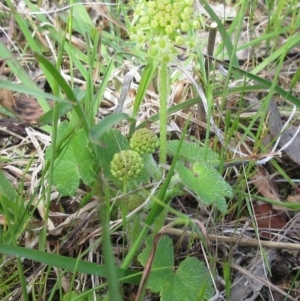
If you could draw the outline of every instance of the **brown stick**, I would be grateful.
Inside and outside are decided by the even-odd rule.
[[[239,247],[240,246],[252,246],[257,247],[261,245],[262,246],[267,248],[282,249],[294,250],[299,251],[300,249],[300,244],[298,243],[288,243],[271,241],[259,240],[251,238],[242,238],[241,240],[239,236],[235,237],[220,236],[218,235],[208,234],[207,237],[209,240],[215,242],[232,243],[234,244],[238,242]],[[172,228],[167,230],[167,233],[170,234],[174,235],[179,236],[183,235],[184,233],[188,235],[189,236],[197,238],[199,237],[196,232],[186,231]]]

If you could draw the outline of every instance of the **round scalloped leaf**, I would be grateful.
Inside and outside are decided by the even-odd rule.
[[[75,190],[78,188],[81,179],[86,185],[92,185],[95,178],[96,168],[95,159],[88,145],[88,139],[83,129],[79,129],[73,136],[70,135],[68,143],[66,145],[55,160],[54,165],[53,184],[63,196],[70,196],[75,194]],[[60,125],[58,129],[57,141],[67,138],[64,136],[73,126],[63,121]],[[52,151],[52,145],[50,145],[46,153],[46,158],[49,159]],[[87,147],[82,148],[83,145]]]
[[[215,187],[217,187],[219,192],[220,192],[225,196],[229,198],[233,198],[233,192],[231,186],[227,183],[219,172],[213,167],[205,162],[201,161],[203,162],[198,162],[194,164],[192,169],[194,173],[195,173],[199,176],[203,176],[204,181],[210,182],[213,184],[214,182]]]
[[[210,298],[214,295],[214,291],[209,273],[204,263],[193,257],[188,257],[180,263],[176,270],[174,266],[174,252],[173,243],[170,237],[164,235],[158,243],[153,261],[150,275],[147,286],[152,291],[160,294],[162,301],[171,301],[194,300],[204,301]],[[146,247],[138,257],[138,259],[144,267],[146,265],[153,246],[153,237],[146,237]]]
[[[177,163],[176,168],[182,183],[191,190],[195,192],[202,202],[206,205],[210,205],[215,204],[218,210],[226,213],[227,207],[226,201],[224,195],[232,198],[232,191],[230,186],[225,181],[215,168],[204,162],[194,164],[193,172],[187,168],[180,162]]]
[[[210,164],[216,166],[219,164],[219,155],[215,152],[209,148],[200,147],[198,143],[194,142],[188,142],[184,141],[180,150],[180,158],[190,163],[196,162],[199,161],[205,161]],[[177,149],[179,144],[179,140],[173,140],[168,142],[167,147],[167,153],[171,155],[174,155]]]

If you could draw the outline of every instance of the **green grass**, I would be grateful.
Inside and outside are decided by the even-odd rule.
[[[236,271],[229,265],[239,244],[229,244],[224,248],[213,241],[214,249],[208,246],[205,233],[220,234],[217,229],[225,228],[239,233],[243,219],[253,216],[253,203],[257,200],[291,209],[290,220],[299,210],[298,204],[282,201],[296,190],[293,179],[296,175],[291,167],[294,163],[287,157],[283,160],[276,156],[260,169],[255,163],[260,159],[254,156],[267,154],[276,141],[274,137],[265,145],[269,102],[275,97],[280,98],[288,116],[293,104],[300,108],[300,96],[297,90],[298,71],[292,66],[288,75],[282,73],[292,63],[288,55],[300,42],[299,28],[300,20],[295,8],[297,1],[279,1],[277,5],[257,1],[236,1],[236,17],[224,24],[205,0],[201,2],[211,20],[217,22],[221,40],[216,47],[211,73],[205,74],[204,65],[206,49],[200,43],[195,50],[193,70],[187,66],[187,61],[175,61],[165,70],[172,89],[182,81],[186,80],[184,91],[177,91],[177,103],[172,103],[171,93],[163,87],[168,85],[158,74],[159,62],[149,59],[147,51],[136,50],[128,35],[132,7],[121,3],[103,6],[102,10],[109,21],[105,29],[95,27],[83,4],[75,5],[54,14],[36,14],[32,16],[15,11],[11,2],[6,3],[12,10],[8,13],[0,12],[0,24],[4,29],[11,15],[16,20],[12,38],[23,57],[0,41],[0,54],[10,71],[8,79],[0,79],[0,89],[7,89],[35,97],[45,112],[40,125],[34,126],[37,144],[32,139],[20,143],[4,144],[1,154],[0,189],[0,207],[3,220],[0,230],[0,300],[7,300],[13,294],[23,296],[24,300],[97,300],[122,300],[136,292],[142,278],[143,267],[137,262],[137,256],[142,252],[147,234],[155,235],[167,230],[166,223],[184,229],[183,225],[196,232],[204,245],[199,256],[206,264],[213,280],[217,274],[224,278],[225,288],[217,281],[216,286],[220,293],[229,298]],[[181,158],[180,149],[185,147],[189,141],[193,141],[207,150],[205,158],[208,162],[210,148],[219,155],[218,170],[233,189],[233,198],[227,198],[227,212],[217,211],[218,204],[201,198],[186,182],[180,180],[180,169],[176,164]],[[110,175],[109,163],[114,153],[128,148],[128,139],[136,128],[150,126],[159,134],[159,120],[176,130],[162,137],[162,152],[153,158],[144,158],[146,169],[138,180],[126,183],[125,194],[120,183]],[[275,184],[283,199],[272,199],[259,192],[252,178],[259,169],[267,177],[268,172],[287,182]],[[131,195],[138,195],[145,203],[125,219],[113,213],[126,203]],[[52,92],[41,91],[28,72],[33,63],[40,68]],[[190,240],[184,254],[176,244],[175,261],[177,265],[192,253],[192,248],[197,242]],[[161,117],[158,98],[163,94],[164,100],[169,97],[171,105],[167,107],[167,120]],[[77,175],[79,182],[70,194],[55,194],[60,185],[69,188]],[[264,254],[265,250],[261,249],[257,218],[256,216],[252,235],[258,242],[256,253]],[[138,217],[140,224],[139,235],[130,235],[123,230],[131,228],[123,223],[136,223]],[[165,143],[173,139],[180,139],[179,145],[171,159]],[[199,102],[206,102],[206,120],[198,120],[196,110]],[[244,162],[243,155],[253,156],[248,165],[226,166],[231,159]],[[290,271],[291,289],[299,284],[299,274]],[[52,139],[51,149],[46,152],[48,144],[36,130],[41,130]],[[248,60],[239,61],[239,51],[250,49]],[[57,175],[58,164],[65,164],[66,174]],[[40,10],[35,4],[25,1],[32,13]],[[220,188],[219,184],[206,191],[204,198]],[[249,40],[240,45],[240,35],[246,32]],[[217,70],[217,64],[229,70],[226,76]],[[135,237],[130,249],[126,249],[126,240]],[[192,168],[194,161],[188,155],[187,167]],[[203,226],[192,221],[198,214]],[[44,155],[38,158],[37,143]],[[81,143],[76,140],[78,133],[84,137]],[[53,100],[55,104],[51,109],[47,100]],[[67,176],[68,168],[76,171]],[[67,119],[63,129],[61,118]],[[251,103],[248,98],[257,100]]]

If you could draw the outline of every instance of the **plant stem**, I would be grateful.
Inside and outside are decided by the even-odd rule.
[[[102,229],[103,244],[102,244],[105,261],[105,268],[107,275],[107,279],[109,291],[109,299],[112,300],[121,301],[122,299],[120,291],[120,287],[117,276],[117,272],[115,264],[110,235],[109,228],[108,208],[106,204],[109,203],[107,197],[109,196],[105,194],[105,202],[101,202],[100,213],[100,217]],[[101,196],[103,188],[99,184],[95,187],[98,191],[98,195]],[[99,177],[100,181],[98,182],[101,183],[101,174]]]
[[[127,200],[121,200],[120,206],[121,210],[122,217],[123,223],[124,227],[126,223],[126,217],[128,213],[128,209]],[[127,192],[127,177],[125,177],[123,181],[123,195],[126,196]]]
[[[139,249],[144,239],[151,228],[156,219],[161,213],[164,208],[160,203],[155,202],[152,207],[152,208],[145,221],[145,224],[138,237],[135,241],[133,245],[130,249],[121,266],[123,269],[127,269],[132,261],[136,253]],[[175,169],[176,162],[178,161],[179,157],[180,150],[188,128],[190,121],[190,115],[182,132],[182,133],[178,147],[174,156],[173,161],[170,168],[168,172],[165,180],[160,188],[160,190],[157,196],[158,200],[164,200],[164,204],[168,206],[168,199],[165,199],[165,195],[168,188]]]
[[[160,67],[159,70],[158,83],[160,98],[160,152],[160,156],[159,160],[160,164],[165,164],[166,162],[167,150],[167,103],[170,87],[170,80],[167,63],[166,62],[162,62]]]

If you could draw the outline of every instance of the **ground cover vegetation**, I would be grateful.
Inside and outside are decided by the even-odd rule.
[[[300,18],[298,1],[228,1],[224,2],[188,0],[136,1],[20,1],[6,0],[0,2],[0,146],[0,300],[154,300],[173,301],[216,300],[243,301],[276,300],[300,300],[299,257],[299,163],[300,130],[299,123],[300,91],[299,76]]]

